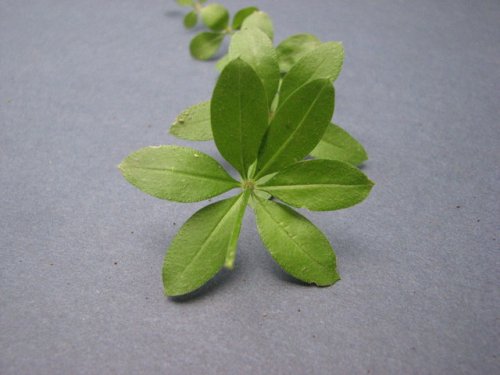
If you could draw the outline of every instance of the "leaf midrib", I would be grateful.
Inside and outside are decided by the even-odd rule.
[[[324,270],[328,270],[328,268],[323,265],[321,261],[319,261],[315,258],[305,251],[303,249],[300,243],[298,243],[282,224],[278,221],[274,219],[274,218],[266,208],[264,204],[259,200],[259,202],[260,206],[270,219],[277,224],[278,227],[282,229],[299,250],[309,258],[315,262],[318,266]]]
[[[261,173],[267,172],[268,166],[272,164],[277,157],[280,156],[283,151],[294,138],[295,134],[300,130],[304,123],[306,118],[308,117],[316,103],[319,99],[322,93],[327,87],[326,84],[317,95],[313,102],[310,106],[306,113],[301,120],[297,127],[293,131],[287,139],[282,144],[270,159],[266,163],[260,170]],[[264,175],[259,173],[257,176],[260,177]],[[288,97],[285,102],[291,98]]]
[[[302,184],[298,185],[280,185],[264,186],[260,187],[264,190],[288,189],[295,189],[314,188],[329,187],[348,188],[352,188],[367,187],[370,185],[366,184],[343,185],[341,184]]]
[[[200,255],[203,251],[210,239],[219,228],[223,224],[230,213],[241,199],[240,195],[222,217],[218,223],[214,227],[207,235],[204,239],[199,249],[192,257],[179,274],[179,279],[182,278],[186,271]],[[227,255],[227,248],[225,252]]]
[[[179,170],[175,167],[171,168],[144,167],[137,166],[129,166],[130,169],[136,169],[152,171],[157,172],[166,172],[174,174],[178,174],[187,176],[197,178],[227,182],[230,182],[236,186],[239,184],[235,180],[226,178],[207,175],[198,173],[194,173],[187,171]]]

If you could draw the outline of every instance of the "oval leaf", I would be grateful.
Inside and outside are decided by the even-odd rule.
[[[194,28],[192,27],[196,26],[198,18],[197,14],[195,11],[191,11],[185,15],[183,22],[185,27],[189,29]]]
[[[213,57],[218,51],[222,43],[224,38],[223,34],[208,32],[203,32],[198,34],[191,40],[190,45],[190,52],[193,57],[200,60],[207,60]]]
[[[274,37],[274,30],[272,21],[268,14],[264,12],[260,11],[256,11],[247,17],[243,22],[241,26],[242,29],[249,28],[257,28],[264,32],[272,41]]]
[[[258,7],[250,6],[252,7],[247,7],[239,10],[234,16],[232,26],[233,30],[237,30],[240,29],[242,24],[245,19],[256,11],[258,11]]]
[[[358,169],[347,163],[331,160],[307,160],[292,165],[282,170],[259,188],[278,198],[284,202],[296,207],[319,211],[334,210],[346,208],[361,202],[367,197],[374,184]]]
[[[126,180],[142,191],[157,198],[181,202],[192,202],[204,200],[218,195],[234,188],[239,187],[239,183],[230,176],[217,161],[205,154],[191,148],[176,146],[153,146],[143,148],[133,153],[123,160],[119,167]]]
[[[219,31],[223,30],[227,28],[229,23],[229,13],[227,9],[223,6],[217,3],[213,3],[201,8],[200,12],[201,18],[204,24],[210,29],[214,31]]]
[[[296,63],[284,77],[280,90],[280,103],[282,103],[295,91],[312,80],[319,79],[326,79],[333,81],[337,78],[341,70],[343,62],[344,52],[342,43],[336,42],[327,42],[309,52]]]
[[[270,124],[269,129],[262,146],[258,159],[257,176],[261,177],[302,159],[312,151],[322,137],[332,117],[334,106],[334,90],[329,80],[315,80],[302,87],[290,96],[288,100],[279,107]]]
[[[220,75],[214,90],[211,102],[211,117],[212,131],[215,143],[223,157],[237,169],[244,178],[250,166],[256,159],[259,147],[268,124],[268,114],[266,97],[263,86],[259,78],[251,66],[241,59],[236,59],[227,65]]]
[[[170,134],[182,139],[198,141],[204,141],[213,139],[210,118],[210,101],[206,101],[190,107],[186,109],[179,115],[177,117],[170,129]]]
[[[257,198],[257,202],[254,206],[258,231],[263,242],[276,262],[288,273],[294,277],[307,283],[313,283],[319,286],[331,285],[340,279],[336,269],[336,261],[334,252],[329,242],[322,232],[308,220],[297,212],[287,206],[268,200]]]
[[[292,35],[281,42],[276,48],[280,69],[282,73],[287,73],[291,68],[295,64],[305,55],[309,52],[315,49],[321,45],[321,41],[316,37],[313,34],[303,34]]]
[[[359,165],[368,159],[368,156],[363,146],[354,138],[342,128],[334,124],[329,125],[323,137],[316,147],[310,154],[316,158],[321,159],[338,160],[350,163],[354,165]]]
[[[211,279],[223,266],[228,253],[234,252],[241,227],[240,213],[246,204],[241,195],[218,202],[205,207],[194,214],[180,229],[174,238],[166,254],[163,267],[163,281],[166,294],[170,296],[178,296],[194,291]]]
[[[229,59],[232,60],[239,57],[250,65],[261,79],[265,89],[269,105],[271,104],[278,89],[280,78],[279,66],[277,61],[277,57],[271,41],[263,32],[258,29],[253,28],[240,31],[233,35],[229,48]]]

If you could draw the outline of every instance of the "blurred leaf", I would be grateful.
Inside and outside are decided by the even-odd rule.
[[[229,13],[227,9],[223,6],[217,3],[213,3],[201,8],[200,14],[203,22],[207,27],[214,31],[221,31],[227,28],[229,23]]]
[[[242,21],[241,29],[250,28],[255,27],[263,31],[272,41],[274,37],[274,30],[272,21],[268,14],[264,12],[260,11],[255,11],[250,15]]]
[[[233,19],[232,28],[233,30],[237,30],[240,29],[242,24],[245,19],[256,11],[258,11],[258,8],[256,7],[251,6],[251,7],[244,8],[239,10],[235,15]]]
[[[306,54],[321,45],[321,41],[313,35],[309,34],[297,34],[289,37],[284,40],[277,46],[276,50],[280,67],[281,73],[287,73],[291,68],[295,64]]]
[[[191,40],[190,47],[190,51],[192,56],[197,59],[202,60],[207,60],[213,57],[219,50],[224,38],[224,34],[209,32],[203,32],[198,34]]]

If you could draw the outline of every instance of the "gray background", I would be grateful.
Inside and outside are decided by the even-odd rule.
[[[123,157],[142,146],[173,143],[194,146],[220,159],[212,143],[185,143],[166,134],[169,124],[184,107],[209,98],[217,75],[212,64],[191,60],[187,47],[193,32],[182,29],[182,10],[169,0],[28,1],[0,1],[0,374],[499,374],[499,172],[500,2],[453,0],[387,1],[225,1],[233,11],[244,5],[256,4],[273,15],[277,41],[297,32],[312,32],[324,40],[342,40],[346,49],[345,67],[338,81],[335,120],[363,142],[371,157],[363,169],[377,184],[367,202],[345,211],[306,214],[325,232],[336,250],[342,280],[330,288],[307,287],[286,277],[273,262],[258,238],[252,213],[246,214],[235,271],[223,273],[197,294],[175,301],[164,297],[160,272],[165,249],[183,221],[204,204],[186,205],[153,199],[128,185],[115,167]]]

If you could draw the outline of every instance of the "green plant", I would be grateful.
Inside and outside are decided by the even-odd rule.
[[[190,52],[193,57],[200,60],[208,60],[215,56],[219,50],[226,36],[231,36],[234,32],[243,28],[252,27],[257,27],[266,33],[273,40],[274,31],[272,22],[268,14],[253,6],[243,8],[236,12],[231,23],[229,12],[223,5],[216,3],[205,5],[206,0],[176,0],[179,5],[193,9],[184,16],[184,26],[189,29],[195,27],[198,23],[199,17],[202,22],[210,31],[203,31],[194,36],[190,43]],[[222,57],[222,63],[227,62],[227,57]]]
[[[270,117],[280,99],[282,101],[295,89],[309,80],[323,78],[334,82],[339,75],[343,65],[344,51],[342,43],[338,42],[322,42],[314,36],[309,34],[299,34],[291,36],[283,41],[274,49],[271,40],[257,28],[246,28],[233,34],[227,56],[218,63],[220,69],[229,61],[239,57],[250,63],[257,72],[263,82],[271,102]],[[326,130],[322,139],[315,149],[311,151],[311,155],[319,158],[345,161],[357,166],[366,160],[368,156],[363,146],[346,131],[337,125],[331,124]],[[175,120],[170,129],[170,133],[178,138],[195,141],[213,140],[210,117],[210,100],[192,106],[184,110]],[[272,94],[278,90],[278,95]]]
[[[210,102],[201,106],[202,110],[208,108],[211,134],[220,153],[241,176],[240,181],[235,180],[215,159],[194,149],[176,146],[159,146],[142,148],[129,156],[119,165],[124,177],[134,186],[155,197],[181,202],[194,202],[211,198],[233,189],[241,190],[236,196],[209,205],[195,213],[181,228],[171,243],[164,260],[163,277],[166,294],[172,296],[186,294],[202,286],[223,267],[233,268],[238,238],[244,213],[248,204],[254,209],[259,234],[272,256],[285,271],[302,281],[322,286],[331,285],[339,279],[334,252],[325,236],[307,219],[289,206],[321,211],[342,209],[361,202],[369,193],[373,184],[362,172],[350,164],[339,160],[301,160],[317,149],[326,131],[339,131],[330,124],[334,108],[334,91],[331,80],[339,73],[322,75],[322,65],[314,67],[301,63],[307,56],[302,57],[283,78],[279,94],[280,72],[275,51],[271,48],[262,53],[262,37],[269,38],[256,27],[236,33],[230,45],[238,50],[238,55],[225,66],[217,82]],[[270,194],[284,203],[279,203],[268,199]],[[321,49],[316,53],[327,53]]]

